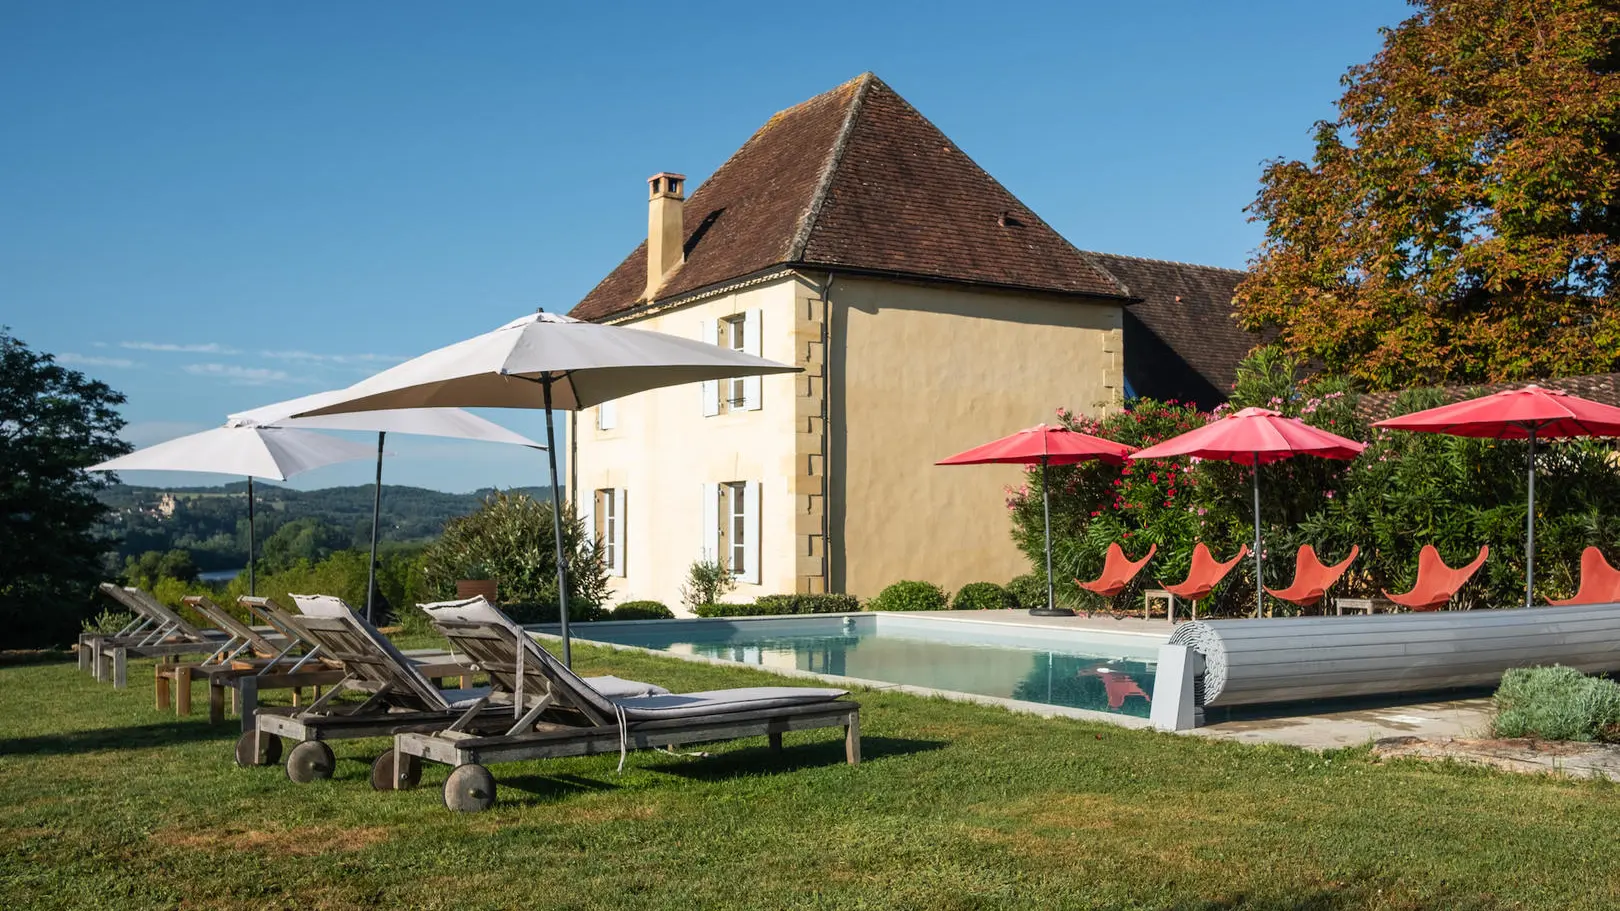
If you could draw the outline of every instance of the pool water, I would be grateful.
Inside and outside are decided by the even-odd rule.
[[[1149,637],[1086,638],[1084,632],[896,616],[792,618],[750,618],[743,620],[689,620],[580,624],[574,631],[579,638],[778,668],[783,668],[1145,717],[1149,714],[1157,641]]]

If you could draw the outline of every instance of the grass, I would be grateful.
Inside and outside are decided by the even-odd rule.
[[[370,791],[367,764],[385,741],[339,742],[336,779],[298,787],[277,768],[239,770],[229,761],[236,727],[157,713],[151,705],[150,666],[133,667],[126,692],[95,684],[66,662],[9,663],[0,675],[0,908],[340,908],[369,906],[468,909],[522,907],[632,909],[802,908],[945,909],[997,908],[1222,909],[1610,908],[1620,905],[1620,793],[1614,786],[1411,762],[1376,764],[1363,749],[1321,755],[1015,715],[999,709],[863,691],[864,764],[845,766],[839,731],[792,735],[778,757],[759,739],[715,746],[709,759],[634,753],[623,774],[614,774],[617,756],[496,766],[500,803],[483,815],[451,815],[439,802],[445,767],[428,765],[422,789],[397,794]],[[575,662],[586,673],[613,673],[685,690],[781,682],[767,674],[580,647]]]

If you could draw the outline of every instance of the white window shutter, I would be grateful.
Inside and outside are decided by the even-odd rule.
[[[762,310],[756,309],[746,312],[744,319],[744,352],[756,356],[762,356],[761,320]],[[745,377],[743,381],[745,410],[762,410],[761,377],[756,375]]]
[[[602,430],[611,430],[616,428],[616,400],[601,403],[598,407],[598,427]]]
[[[614,537],[615,566],[611,567],[611,574],[620,577],[627,576],[626,526],[627,522],[627,494],[625,489],[618,488],[612,491],[612,495],[615,499],[613,513],[615,518]]]
[[[714,561],[719,559],[719,485],[714,483],[702,483],[701,488],[702,505],[700,512],[702,519],[702,548],[701,559],[705,561]]]
[[[720,396],[718,380],[709,380],[700,383],[700,392],[702,403],[702,412],[704,416],[716,416],[719,412],[719,402]],[[716,321],[712,319],[701,320],[699,339],[708,344],[716,344],[718,338]]]
[[[595,542],[598,536],[595,521],[595,510],[598,491],[591,490],[586,492],[575,504],[576,512],[583,524],[586,542]]]
[[[739,575],[740,581],[760,585],[761,577],[760,557],[761,553],[759,535],[760,523],[760,482],[749,481],[744,483],[744,564]]]

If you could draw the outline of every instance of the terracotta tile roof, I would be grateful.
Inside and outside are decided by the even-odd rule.
[[[1620,407],[1620,372],[1591,375],[1505,383],[1449,385],[1441,388],[1447,403],[1461,401],[1478,396],[1521,387],[1533,383],[1604,404]],[[1394,416],[1393,408],[1401,391],[1390,391],[1363,395],[1358,404],[1358,412],[1370,422]]]
[[[683,209],[686,261],[668,274],[654,296],[661,301],[785,265],[1006,287],[1063,295],[1124,297],[1116,281],[1029,210],[881,80],[870,73],[775,115],[690,196]],[[570,312],[581,319],[605,319],[645,302],[646,254],[644,241]]]
[[[1194,400],[1207,408],[1224,400],[1230,390],[1238,364],[1264,337],[1240,329],[1233,317],[1232,292],[1245,273],[1239,270],[1094,252],[1089,255],[1140,301],[1126,309],[1125,338],[1127,377],[1137,395]],[[1166,352],[1180,361],[1180,366],[1162,363]]]

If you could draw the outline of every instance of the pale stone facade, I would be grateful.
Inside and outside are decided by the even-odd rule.
[[[580,414],[573,490],[595,529],[620,537],[611,582],[616,601],[651,598],[679,609],[680,589],[692,562],[714,553],[713,522],[727,522],[705,503],[718,484],[757,483],[756,513],[747,517],[755,566],[732,567],[742,575],[729,600],[743,601],[774,593],[842,591],[866,598],[899,578],[926,579],[951,589],[975,580],[1004,582],[1029,567],[1010,540],[1003,488],[1022,477],[1014,467],[942,468],[932,464],[944,456],[1041,421],[1050,421],[1058,404],[1083,403],[1101,408],[1119,400],[1122,383],[1120,304],[837,276],[788,271],[615,322],[686,337],[703,337],[718,323],[737,316],[758,321],[758,354],[802,368],[800,373],[759,379],[757,407],[708,411],[705,386],[674,387],[614,402],[606,430],[598,408]],[[603,523],[604,508],[614,509],[621,531]],[[612,508],[599,491],[621,491]]]

